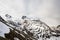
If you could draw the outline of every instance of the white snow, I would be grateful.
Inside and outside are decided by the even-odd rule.
[[[0,36],[4,37],[4,33],[9,33],[9,27],[4,24],[0,22]]]

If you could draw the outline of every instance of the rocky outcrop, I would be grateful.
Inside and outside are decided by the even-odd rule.
[[[14,30],[15,33],[11,32],[12,33],[16,35],[14,36],[11,34],[12,35],[12,37],[18,37],[18,38],[22,38],[22,40],[26,39],[25,40],[40,40],[41,38],[42,40],[47,40],[48,37],[48,39],[51,38],[53,35],[54,37],[59,37],[60,36],[60,29],[59,28],[60,26],[57,26],[57,27],[51,27],[46,24],[46,23],[43,22],[40,19],[31,19],[25,16],[23,16],[21,21],[20,20],[18,25],[18,22],[15,21],[9,20],[6,21],[0,16],[0,22],[4,23],[6,25]],[[9,34],[8,37],[9,37],[10,33],[8,33]],[[20,36],[18,37],[18,33]],[[7,34],[6,34],[5,37]],[[19,25],[20,24],[20,25]],[[15,26],[15,27],[14,27]],[[17,34],[17,35],[16,34]]]

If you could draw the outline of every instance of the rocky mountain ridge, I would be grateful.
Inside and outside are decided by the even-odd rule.
[[[48,39],[51,38],[52,36],[59,37],[60,36],[60,31],[59,31],[59,28],[60,26],[57,26],[56,28],[55,27],[50,27],[47,24],[41,21],[40,19],[31,19],[25,16],[22,16],[22,18],[21,18],[22,20],[19,21],[17,20],[17,21],[10,20],[11,19],[11,16],[8,15],[6,15],[6,18],[8,18],[8,20],[7,20],[6,21],[2,19],[2,17],[0,17],[0,22],[2,22],[5,23],[7,25],[13,26],[11,28],[13,28],[14,30],[18,30],[26,34],[27,35],[31,36],[27,38],[26,40],[30,40],[29,38],[31,38],[32,37],[33,39],[32,40],[47,40],[48,37]],[[18,34],[20,33],[17,31]],[[13,18],[12,18],[13,19]],[[18,21],[18,22],[17,21]],[[15,28],[15,29],[14,28]],[[24,36],[24,35],[23,35]]]

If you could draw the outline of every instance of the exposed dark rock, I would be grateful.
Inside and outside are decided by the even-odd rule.
[[[0,40],[9,40],[6,38],[4,38],[0,36]]]

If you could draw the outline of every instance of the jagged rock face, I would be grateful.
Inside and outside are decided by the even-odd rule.
[[[43,35],[45,35],[45,34],[48,35],[48,33],[50,33],[50,31],[49,31],[49,27],[47,26],[48,25],[43,22],[41,20],[38,19],[33,19],[32,21],[31,19],[25,16],[22,17],[22,20],[19,23],[22,25],[18,25],[15,21],[12,21],[12,20],[7,20],[9,24],[11,24],[11,25],[16,26],[16,29],[18,29],[18,30],[23,30],[26,31],[27,34],[31,35],[28,32],[32,33],[34,38],[36,38],[37,40],[44,36]],[[17,25],[18,25],[18,28]],[[27,32],[28,31],[28,32]]]
[[[45,36],[49,35],[47,34],[50,33],[49,28],[45,23],[39,20],[31,20],[26,18],[22,20],[24,20],[24,21],[22,25],[23,25],[23,29],[27,29],[25,31],[27,30],[31,32],[32,34],[33,32],[33,38],[34,36],[37,40],[41,38],[41,36],[42,38],[44,34]],[[45,35],[45,34],[46,34],[47,35]]]
[[[43,39],[46,40],[46,38],[50,38],[51,34],[51,28],[45,23],[40,20],[36,19],[38,20],[32,20],[28,18],[23,19],[24,21],[22,25],[23,25],[23,29],[26,29],[35,35],[32,36],[34,37],[38,40],[42,38],[42,39],[43,40]],[[53,27],[52,29],[54,30]],[[55,33],[54,31],[53,33]]]
[[[9,25],[10,24],[14,26],[15,24],[16,28],[17,29],[21,31],[23,31],[27,34],[37,39],[38,40],[42,39],[40,40],[46,40],[46,38],[50,38],[51,35],[52,37],[51,32],[51,28],[45,23],[38,19],[34,19],[32,20],[29,18],[25,16],[24,17],[23,15],[22,20],[19,21],[19,24],[21,25],[18,25],[18,22],[16,23],[16,21],[13,21],[13,23],[14,24],[10,23],[9,22],[10,21],[11,21],[13,20],[10,20],[8,21]],[[57,31],[55,30],[56,31],[52,33],[55,33],[55,37],[56,35],[57,34],[55,32]],[[19,26],[18,27],[16,26],[17,25]],[[54,30],[53,27],[52,29]],[[59,27],[59,26],[58,25],[58,27]]]

